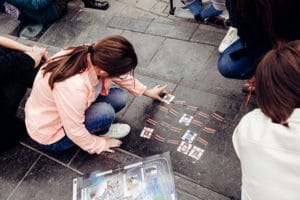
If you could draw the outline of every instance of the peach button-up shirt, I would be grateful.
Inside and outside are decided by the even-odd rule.
[[[52,91],[48,83],[50,72],[43,76],[43,70],[39,71],[35,79],[31,93],[26,103],[25,110],[25,121],[28,132],[32,139],[41,144],[48,145],[56,142],[63,138],[65,134],[76,144],[81,148],[91,154],[95,153],[99,154],[103,149],[105,145],[105,140],[101,137],[91,134],[86,128],[84,124],[85,118],[85,110],[95,101],[95,86],[102,80],[102,84],[101,95],[107,95],[112,81],[121,87],[128,90],[132,94],[136,96],[142,95],[146,89],[146,86],[130,75],[123,77],[110,79],[106,78],[99,80],[93,67],[90,67],[82,73],[73,76],[63,81],[55,83]]]

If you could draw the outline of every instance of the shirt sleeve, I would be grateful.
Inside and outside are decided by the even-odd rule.
[[[147,88],[146,86],[137,79],[136,79],[132,76],[130,74],[126,74],[126,75],[121,76],[117,78],[112,78],[112,81],[121,87],[127,90],[133,95],[136,96],[140,96],[144,93]]]
[[[233,145],[233,146],[238,157],[239,159],[240,157],[239,142],[240,126],[241,121],[235,129],[233,133],[232,139]]]
[[[68,137],[76,144],[81,148],[91,154],[96,153],[98,154],[101,153],[105,145],[105,140],[98,136],[91,134],[86,128],[84,124],[85,118],[85,112],[87,108],[88,104],[87,92],[82,89],[75,88],[72,86],[64,84],[64,82],[56,83],[53,91],[53,95],[59,114],[62,124]]]

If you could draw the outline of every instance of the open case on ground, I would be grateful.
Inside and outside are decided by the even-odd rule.
[[[175,188],[174,178],[169,153],[167,152],[162,154],[157,155],[141,159],[133,163],[121,165],[116,169],[100,172],[102,171],[95,171],[89,174],[73,179],[73,200],[176,200],[177,198]]]

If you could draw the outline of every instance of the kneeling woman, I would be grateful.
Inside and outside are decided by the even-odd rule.
[[[50,150],[57,151],[68,149],[76,144],[84,150],[92,154],[95,153],[99,154],[103,151],[114,152],[110,148],[119,146],[121,141],[113,138],[121,138],[126,136],[130,131],[129,125],[125,124],[112,124],[115,117],[115,113],[121,110],[126,104],[127,97],[125,91],[119,88],[109,88],[112,82],[127,90],[132,94],[136,96],[144,95],[155,99],[162,100],[159,94],[165,91],[166,86],[159,86],[149,89],[131,75],[137,64],[137,57],[134,49],[130,42],[121,36],[110,36],[92,45],[85,45],[68,48],[58,53],[53,57],[49,61],[38,73],[34,83],[33,89],[25,107],[26,119],[26,126],[31,137],[45,148]],[[96,135],[106,133],[100,137]]]

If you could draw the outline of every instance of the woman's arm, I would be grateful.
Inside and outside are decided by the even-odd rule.
[[[0,36],[0,46],[10,49],[11,49],[23,52],[30,51],[32,51],[32,47],[22,44],[9,38],[4,37]]]
[[[146,91],[142,94],[145,96],[161,101],[163,101],[163,99],[160,95],[169,93],[166,91],[167,85],[162,86],[158,85],[154,86],[153,88],[145,90]]]
[[[164,93],[168,93],[166,90],[167,85],[162,86],[158,85],[150,89],[147,89],[147,87],[137,79],[136,79],[132,76],[128,74],[126,75],[124,75],[118,78],[112,78],[111,80],[118,85],[123,88],[127,90],[132,94],[136,96],[140,96],[143,95],[157,100],[162,101],[162,99],[160,95]]]

